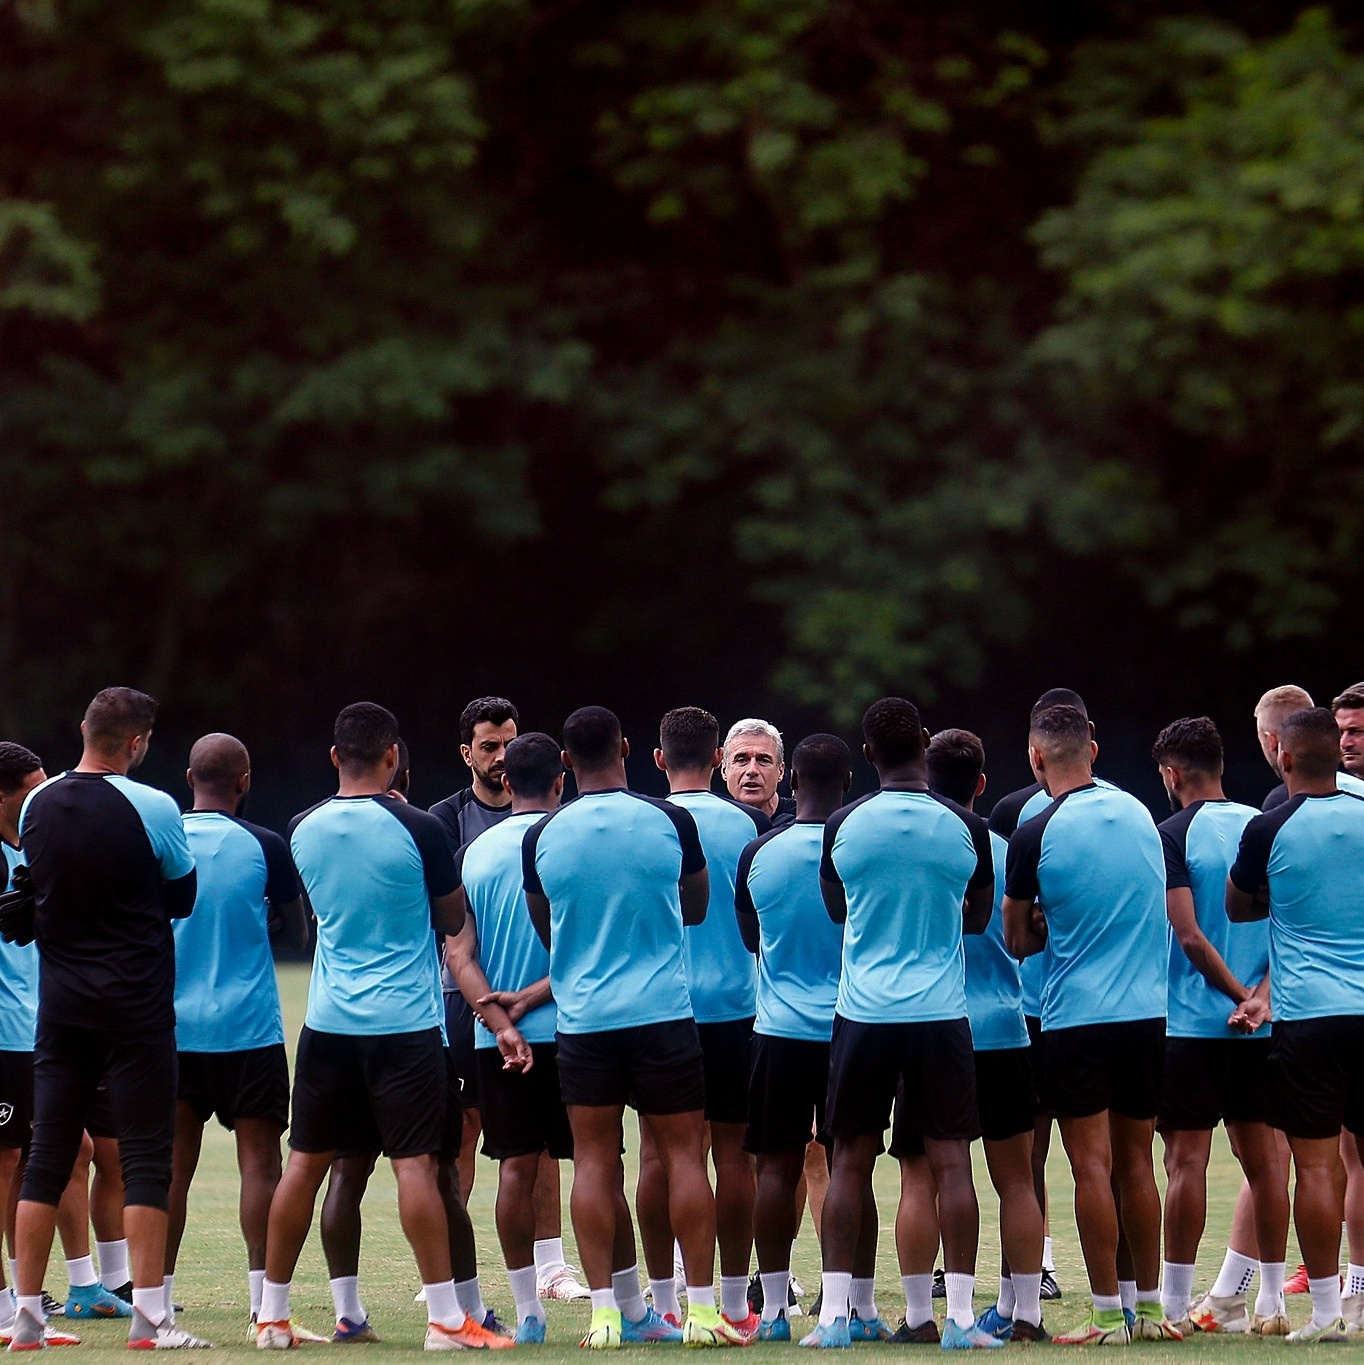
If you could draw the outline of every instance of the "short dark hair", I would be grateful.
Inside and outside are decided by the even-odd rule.
[[[389,784],[389,791],[397,791],[406,797],[410,786],[410,751],[405,741],[400,736],[397,741],[398,747],[398,761],[397,766]]]
[[[149,695],[129,687],[111,687],[101,690],[89,703],[83,719],[84,739],[96,748],[104,750],[117,749],[135,736],[150,733],[154,725],[159,704]]]
[[[880,764],[893,765],[913,761],[921,757],[923,752],[923,727],[918,709],[912,702],[900,697],[884,697],[873,703],[863,715],[862,724],[864,738],[871,749],[874,761]]]
[[[563,747],[574,761],[575,765],[589,771],[604,767],[618,757],[623,735],[621,724],[615,713],[601,706],[585,706],[572,713],[563,725]]]
[[[934,735],[926,751],[926,766],[930,788],[965,807],[974,800],[980,776],[984,769],[985,756],[983,744],[979,737],[967,730],[949,728]]]
[[[189,766],[196,785],[212,793],[228,793],[249,768],[249,753],[238,738],[222,732],[215,732],[200,737],[190,749]]]
[[[1176,762],[1196,772],[1215,775],[1222,771],[1224,756],[1223,743],[1216,725],[1208,716],[1181,718],[1164,727],[1157,737],[1152,749],[1152,757],[1160,766]]]
[[[660,720],[660,745],[666,765],[672,769],[687,771],[712,767],[719,744],[719,728],[717,718],[703,708],[688,706],[669,710]]]
[[[361,702],[346,706],[337,716],[334,728],[334,743],[340,765],[347,769],[367,769],[379,764],[389,748],[400,742],[399,726],[396,718],[389,710],[375,703]]]
[[[826,733],[818,733],[806,737],[798,743],[792,753],[792,770],[803,788],[842,791],[847,781],[851,766],[851,755],[848,745],[838,736]]]
[[[12,742],[0,742],[0,794],[7,795],[18,791],[27,777],[43,767],[42,761],[35,753],[20,744]]]
[[[1281,749],[1291,755],[1294,768],[1309,779],[1322,778],[1335,774],[1340,764],[1340,734],[1338,725],[1331,711],[1320,706],[1296,711],[1282,723],[1279,736]]]
[[[529,732],[513,740],[507,747],[505,757],[505,774],[508,784],[517,796],[534,798],[546,795],[564,771],[560,744],[551,737],[541,732]]]
[[[1364,682],[1360,682],[1350,686],[1332,700],[1330,708],[1333,714],[1342,709],[1355,709],[1364,708]]]
[[[1043,693],[1034,704],[1029,717],[1034,717],[1053,706],[1066,706],[1077,710],[1088,719],[1087,708],[1079,693],[1067,688],[1052,688]]]
[[[1029,738],[1047,757],[1074,758],[1087,753],[1092,740],[1087,716],[1076,707],[1069,705],[1053,705],[1033,715],[1030,725]]]
[[[482,696],[468,703],[461,713],[459,720],[460,744],[466,746],[471,744],[475,728],[479,723],[488,722],[500,727],[508,721],[519,724],[519,715],[515,706],[507,699],[495,696]]]

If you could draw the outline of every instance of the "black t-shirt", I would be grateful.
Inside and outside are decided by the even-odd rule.
[[[43,784],[28,798],[21,816],[21,841],[34,886],[36,939],[40,957],[39,1020],[72,1026],[130,1032],[166,1029],[174,1027],[175,953],[171,919],[191,912],[196,877],[178,807],[168,795],[123,776],[71,772]]]
[[[491,806],[479,800],[472,787],[462,790],[430,807],[428,811],[440,821],[453,854],[477,836],[509,816],[511,812],[510,802],[502,806]]]

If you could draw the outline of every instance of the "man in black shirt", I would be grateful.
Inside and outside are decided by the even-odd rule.
[[[80,765],[36,788],[22,808],[20,836],[35,895],[34,924],[41,965],[34,1077],[34,1131],[17,1214],[18,1308],[11,1350],[42,1344],[41,1288],[61,1198],[81,1143],[83,1118],[101,1080],[105,1081],[118,1135],[125,1190],[125,1224],[133,1265],[133,1308],[129,1344],[136,1349],[206,1346],[165,1318],[163,1284],[177,1076],[174,1030],[175,955],[171,921],[192,912],[197,882],[178,808],[169,796],[128,779],[147,752],[156,712],[155,700],[130,688],[108,688],[92,699],[81,726],[84,744]]]

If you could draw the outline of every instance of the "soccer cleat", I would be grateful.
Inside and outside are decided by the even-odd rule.
[[[1135,1310],[1124,1307],[1121,1311],[1125,1323],[1130,1333],[1136,1321],[1136,1315]]]
[[[756,1338],[761,1319],[758,1315],[750,1310],[749,1314],[743,1319],[738,1321],[731,1319],[726,1315],[721,1314],[723,1321],[736,1332],[743,1337],[743,1344],[747,1345]]]
[[[667,1320],[649,1306],[644,1317],[633,1322],[621,1316],[621,1344],[645,1344],[659,1342],[681,1342],[683,1334],[679,1325]]]
[[[819,1324],[797,1344],[802,1348],[825,1349],[851,1348],[851,1341],[848,1318],[838,1317],[830,1325]]]
[[[128,1339],[128,1350],[208,1349],[212,1346],[210,1342],[192,1335],[175,1325],[173,1321],[167,1319],[154,1326],[138,1312],[134,1311],[133,1330]]]
[[[289,1320],[268,1322],[258,1320],[256,1324],[256,1345],[259,1350],[276,1350],[293,1349],[299,1345]]]
[[[546,1321],[533,1315],[529,1315],[518,1324],[515,1336],[515,1341],[518,1346],[525,1345],[543,1344],[546,1340]]]
[[[64,1311],[66,1317],[73,1319],[106,1319],[131,1317],[132,1306],[97,1281],[87,1285],[70,1287]]]
[[[340,1344],[361,1343],[380,1343],[380,1339],[367,1318],[358,1323],[343,1317],[338,1320],[331,1338],[331,1342]]]
[[[313,1344],[332,1344],[333,1338],[312,1331],[297,1323],[293,1323],[292,1328],[296,1341],[299,1346]]]
[[[5,1331],[9,1351],[14,1352],[40,1350],[45,1347],[45,1324],[39,1321],[28,1310],[20,1309]]]
[[[579,1343],[581,1348],[598,1350],[617,1349],[621,1346],[623,1326],[621,1312],[616,1308],[593,1309],[589,1330]]]
[[[1207,1292],[1198,1298],[1190,1308],[1188,1317],[1196,1330],[1210,1334],[1239,1334],[1248,1332],[1250,1327],[1245,1294],[1219,1297]]]
[[[709,1307],[705,1308],[689,1305],[689,1311],[683,1327],[683,1346],[691,1348],[715,1348],[747,1345],[749,1339],[737,1328],[726,1320],[717,1308]]]
[[[72,1332],[66,1331],[47,1323],[43,1330],[43,1339],[46,1346],[51,1347],[76,1346],[81,1344],[81,1338]]]
[[[1342,1296],[1342,1315],[1352,1335],[1364,1330],[1364,1292],[1355,1294]]]
[[[1059,1345],[1107,1346],[1127,1346],[1131,1340],[1131,1331],[1124,1317],[1118,1313],[1091,1311],[1089,1317],[1079,1328],[1052,1338],[1053,1343]]]
[[[923,1323],[911,1328],[903,1318],[899,1327],[890,1340],[895,1344],[939,1345],[942,1340],[935,1321],[931,1317]]]
[[[46,1318],[59,1317],[65,1315],[65,1306],[63,1302],[54,1298],[45,1288],[41,1290],[42,1307]],[[131,1305],[131,1285],[126,1301]]]
[[[515,1344],[512,1338],[493,1333],[466,1315],[460,1327],[452,1328],[436,1322],[428,1322],[423,1350],[436,1351],[466,1349],[512,1349]]]
[[[778,1318],[770,1320],[761,1320],[756,1340],[786,1343],[791,1342],[791,1333],[789,1321],[784,1313],[779,1312]]]
[[[1005,1342],[980,1329],[974,1322],[967,1328],[961,1327],[949,1317],[945,1322],[940,1346],[945,1350],[990,1349],[1004,1349]]]
[[[1262,1337],[1287,1337],[1290,1332],[1290,1325],[1288,1317],[1283,1312],[1267,1315],[1252,1314],[1250,1325],[1250,1333]]]
[[[1130,1329],[1132,1341],[1178,1341],[1183,1339],[1183,1335],[1164,1315],[1158,1304],[1153,1307],[1146,1305],[1140,1305]]]
[[[1023,1320],[1014,1319],[1010,1340],[1016,1343],[1048,1343],[1051,1339],[1044,1323],[1033,1324]]]
[[[1040,1297],[1044,1302],[1062,1299],[1062,1292],[1052,1270],[1043,1269],[1042,1276]]]
[[[1309,1293],[1309,1278],[1305,1264],[1300,1264],[1294,1274],[1286,1280],[1283,1291],[1285,1295]]]
[[[543,1277],[537,1279],[537,1293],[541,1299],[564,1301],[578,1301],[590,1299],[590,1290],[578,1280],[576,1269],[564,1263],[547,1270]]]
[[[1013,1333],[1014,1321],[999,1312],[998,1305],[994,1304],[985,1310],[976,1320],[976,1326],[990,1335],[1004,1341],[1010,1340]]]
[[[945,1273],[943,1269],[938,1268],[933,1271],[933,1279],[931,1293],[933,1298],[946,1298]]]
[[[1288,1333],[1285,1340],[1290,1342],[1311,1343],[1338,1343],[1348,1341],[1350,1334],[1343,1317],[1324,1325],[1318,1325],[1310,1321],[1302,1327]]]
[[[849,1332],[851,1340],[855,1343],[864,1342],[890,1342],[895,1335],[879,1316],[864,1320],[856,1310],[852,1310],[849,1322]]]
[[[495,1310],[491,1308],[487,1308],[482,1325],[487,1331],[495,1335],[509,1338],[513,1335],[510,1329],[497,1318]]]

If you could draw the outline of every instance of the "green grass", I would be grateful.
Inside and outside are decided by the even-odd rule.
[[[231,1136],[214,1124],[206,1131],[201,1165],[191,1196],[189,1223],[177,1273],[176,1298],[185,1305],[182,1326],[215,1342],[221,1352],[255,1352],[246,1330],[248,1313],[244,1252],[236,1220],[237,1177]],[[424,1308],[411,1302],[418,1282],[412,1257],[398,1227],[393,1182],[387,1165],[380,1165],[366,1198],[361,1273],[361,1294],[384,1344],[350,1348],[370,1360],[420,1349],[425,1327]],[[1057,1272],[1066,1298],[1047,1306],[1046,1321],[1052,1331],[1067,1329],[1084,1318],[1088,1303],[1082,1263],[1071,1210],[1069,1173],[1057,1142],[1049,1159]],[[1198,1289],[1208,1287],[1220,1264],[1240,1174],[1220,1131],[1209,1176],[1209,1228],[1199,1259]],[[512,1307],[496,1239],[492,1212],[497,1170],[481,1156],[470,1209],[477,1237],[486,1299],[508,1315]],[[878,1303],[886,1319],[898,1322],[903,1306],[892,1235],[899,1179],[894,1163],[884,1157],[876,1172],[881,1229],[878,1263]],[[330,1330],[333,1313],[320,1246],[314,1230],[296,1272],[293,1300],[295,1319],[317,1331]],[[1135,1346],[1145,1359],[1189,1361],[1294,1349],[1275,1342],[1244,1338],[1200,1336],[1180,1344]],[[575,1348],[590,1315],[584,1305],[549,1304],[549,1342],[542,1348],[525,1348],[547,1363],[583,1360]],[[976,1147],[982,1218],[979,1308],[993,1296],[997,1271],[997,1207]],[[295,1039],[302,1021],[307,979],[306,967],[284,965],[279,972],[288,1039]],[[124,1350],[126,1323],[81,1324],[82,1356]],[[794,1270],[812,1295],[820,1279],[818,1250],[808,1218],[796,1249]],[[925,1348],[861,1346],[858,1352],[925,1355]],[[1288,1300],[1295,1326],[1307,1316],[1306,1297]],[[768,1356],[797,1349],[766,1345],[750,1348]],[[52,1266],[49,1285],[59,1293],[60,1268]],[[1290,1268],[1296,1264],[1297,1245],[1290,1237]],[[565,1211],[565,1238],[571,1250],[571,1231]],[[635,1348],[631,1352],[671,1350],[665,1347]],[[565,1168],[565,1210],[570,1174]]]

